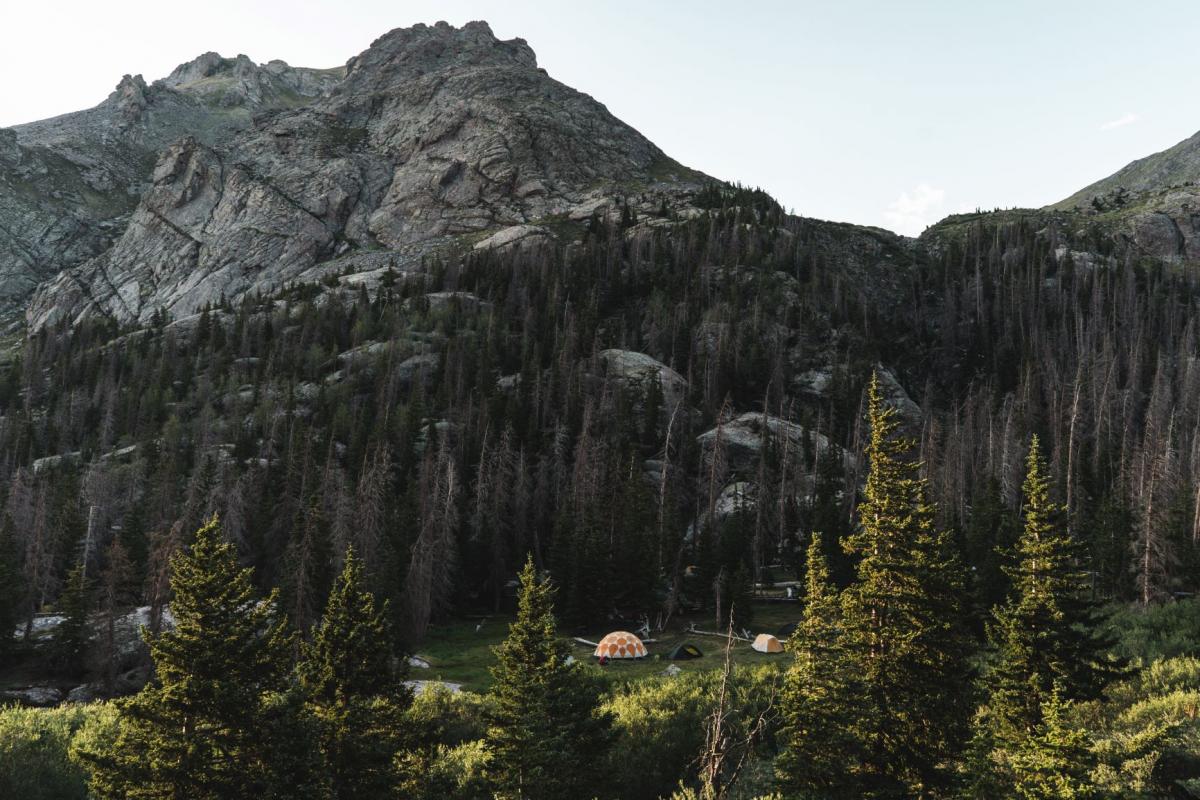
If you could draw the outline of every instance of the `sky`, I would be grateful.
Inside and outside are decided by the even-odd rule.
[[[139,0],[0,0],[0,127],[96,105],[126,73],[157,80],[178,64],[209,50],[312,67],[338,66],[392,28],[423,22],[487,20],[499,38],[524,37],[552,77],[591,95],[682,163],[720,178],[765,188],[787,208],[805,216],[874,225],[913,235],[950,212],[1051,204],[1139,157],[1164,149],[1200,130],[1200,108],[1194,103],[1200,78],[1200,3],[1195,0],[1007,0],[998,3],[969,0],[860,0],[575,2],[527,0],[409,2],[405,0],[206,0],[202,4]]]

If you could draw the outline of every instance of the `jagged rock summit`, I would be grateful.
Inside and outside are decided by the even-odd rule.
[[[458,29],[445,23],[392,30],[338,70],[309,70],[206,53],[152,84],[128,77],[103,105],[83,114],[70,128],[79,142],[130,140],[131,167],[104,179],[119,201],[100,219],[81,218],[77,228],[102,231],[68,253],[65,245],[21,264],[32,279],[48,280],[31,299],[26,318],[33,327],[100,314],[124,323],[146,321],[161,307],[174,317],[193,313],[205,305],[249,291],[273,292],[289,282],[380,270],[385,265],[401,270],[415,268],[427,253],[478,233],[605,211],[617,197],[650,190],[674,201],[698,189],[705,176],[682,167],[594,99],[549,78],[524,40],[499,41],[484,22],[471,22]],[[22,159],[28,142],[45,140],[44,123],[17,130]],[[0,245],[0,280],[20,266]],[[187,124],[171,127],[162,118],[187,117]],[[82,173],[87,148],[81,146],[76,169]],[[27,280],[10,297],[32,288]]]
[[[309,102],[339,81],[344,70],[296,70],[278,61],[258,67],[243,56],[229,61],[209,53],[177,69],[169,78],[149,84],[140,76],[125,75],[105,101],[90,109],[0,130],[0,312],[20,307],[38,283],[108,250],[126,227],[153,172],[158,153],[185,134],[213,145],[251,124],[254,114]]]

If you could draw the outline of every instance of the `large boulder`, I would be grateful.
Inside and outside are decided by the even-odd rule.
[[[648,355],[635,351],[616,349],[609,349],[599,353],[598,358],[604,366],[608,377],[619,381],[628,388],[636,389],[642,387],[647,380],[658,380],[663,396],[663,412],[668,415],[687,397],[688,381],[674,370]]]
[[[57,688],[50,686],[33,686],[24,688],[8,690],[0,693],[0,700],[10,701],[21,705],[37,707],[48,707],[55,706],[61,703],[64,697],[63,692]]]
[[[718,443],[724,448],[726,461],[730,469],[737,471],[747,471],[755,468],[768,441],[774,442],[779,449],[786,443],[793,456],[799,456],[806,447],[811,447],[813,452],[804,452],[805,456],[816,457],[834,446],[825,435],[780,418],[758,412],[746,412],[719,426],[700,434],[696,439],[709,459]]]
[[[919,426],[923,419],[922,409],[911,397],[891,369],[878,363],[875,368],[882,399],[897,411],[903,424],[910,430]],[[825,402],[831,398],[836,378],[846,378],[846,370],[841,367],[832,367],[826,366],[805,371],[794,376],[791,382],[793,390],[803,398]]]
[[[919,405],[912,399],[891,370],[879,365],[876,370],[881,397],[887,404],[896,410],[903,423],[910,428],[919,426],[923,418],[923,413]]]
[[[713,512],[717,520],[721,520],[738,513],[751,511],[757,508],[759,488],[755,483],[746,481],[737,481],[722,488],[714,503]]]

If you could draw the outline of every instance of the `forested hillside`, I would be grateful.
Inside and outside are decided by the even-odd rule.
[[[0,698],[48,709],[0,708],[0,797],[1000,798],[1200,798],[1200,326],[1200,233],[1186,181],[1105,187],[1084,207],[952,215],[918,237],[789,215],[769,194],[686,170],[595,101],[548,78],[523,40],[497,41],[485,24],[395,30],[336,71],[204,56],[149,87],[139,77],[95,110],[25,127],[0,156],[0,189],[53,161],[73,176],[115,126],[145,145],[109,165],[138,203],[82,215],[52,275],[22,261],[4,302],[24,305],[0,356],[0,631]],[[468,684],[414,685],[432,647],[475,638],[452,665]],[[637,665],[610,663],[593,638],[639,630],[652,655]],[[93,195],[69,190],[49,204],[9,192],[31,230]],[[666,648],[700,636],[709,660],[677,666]],[[160,123],[181,108],[208,127],[191,139]],[[768,620],[784,644],[749,647]]]
[[[158,607],[166,601],[164,561],[206,517],[216,512],[264,586],[280,585],[296,621],[311,625],[345,545],[353,543],[410,641],[418,641],[430,621],[456,607],[497,608],[527,551],[556,572],[572,621],[715,602],[710,586],[718,572],[763,580],[772,564],[802,575],[803,550],[814,527],[821,529],[837,576],[849,574],[839,541],[853,528],[865,381],[876,364],[893,371],[919,404],[904,400],[905,424],[916,435],[941,524],[956,532],[982,609],[1002,598],[1006,587],[995,545],[1011,543],[1027,439],[1040,433],[1074,534],[1086,540],[1096,596],[1149,603],[1194,592],[1200,386],[1193,274],[1156,263],[1089,264],[1055,252],[1054,229],[1031,215],[949,222],[915,247],[882,235],[865,239],[884,259],[872,272],[846,270],[838,248],[862,247],[863,234],[784,217],[773,205],[730,205],[689,221],[658,218],[636,224],[630,212],[580,227],[575,245],[469,252],[459,261],[431,264],[427,278],[386,276],[375,293],[331,280],[135,331],[99,324],[40,332],[19,347],[4,375],[1,443],[11,545],[20,555],[21,621],[58,596],[73,564],[99,577],[115,541],[130,555],[125,597]]]
[[[43,330],[18,345],[4,374],[0,442],[7,492],[3,543],[15,567],[4,574],[10,624],[31,632],[36,612],[47,607],[110,618],[145,605],[152,631],[171,599],[169,560],[214,513],[262,592],[278,586],[281,607],[303,638],[318,621],[348,546],[359,555],[365,583],[384,599],[402,647],[417,649],[430,626],[452,614],[511,609],[512,579],[527,556],[554,578],[563,624],[579,631],[644,614],[661,622],[682,611],[748,609],[755,583],[804,578],[811,551],[824,556],[835,587],[852,586],[863,550],[852,542],[862,522],[857,490],[866,476],[865,386],[873,373],[917,448],[933,521],[966,569],[957,593],[964,625],[981,637],[988,612],[1011,592],[1029,437],[1042,437],[1049,477],[1091,598],[1155,605],[1196,591],[1199,384],[1195,273],[1163,262],[1069,249],[1058,221],[1035,212],[952,218],[915,243],[878,233],[788,217],[762,193],[714,187],[699,194],[687,219],[642,197],[585,223],[556,223],[562,242],[461,250],[416,275],[385,270],[375,291],[336,277],[205,309],[200,315],[128,329],[101,322]],[[101,638],[51,662],[75,680],[110,676],[130,667],[129,653]]]

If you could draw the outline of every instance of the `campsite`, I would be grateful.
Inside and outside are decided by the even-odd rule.
[[[490,667],[494,662],[492,649],[504,639],[512,619],[508,614],[485,617],[462,617],[433,628],[416,655],[430,664],[430,668],[413,668],[409,676],[411,680],[440,681],[461,685],[464,691],[483,692],[491,685]],[[661,676],[673,664],[686,673],[720,669],[723,663],[725,641],[723,637],[690,633],[687,628],[694,623],[699,630],[712,631],[714,627],[711,613],[678,616],[662,631],[654,631],[646,645],[648,657],[637,659],[616,659],[601,668],[593,656],[593,648],[574,641],[572,654],[580,662],[593,665],[598,673],[611,683]],[[756,603],[751,634],[767,633],[777,634],[780,629],[799,618],[801,607],[799,603]],[[754,651],[749,641],[735,639],[732,652],[735,665],[754,665],[777,663],[782,668],[791,662],[788,652],[777,654],[765,654]],[[702,657],[686,660],[672,660],[667,657],[679,645],[694,644],[702,653]],[[597,629],[585,632],[567,631],[562,633],[597,642],[609,631]],[[614,621],[612,631],[630,627]]]

